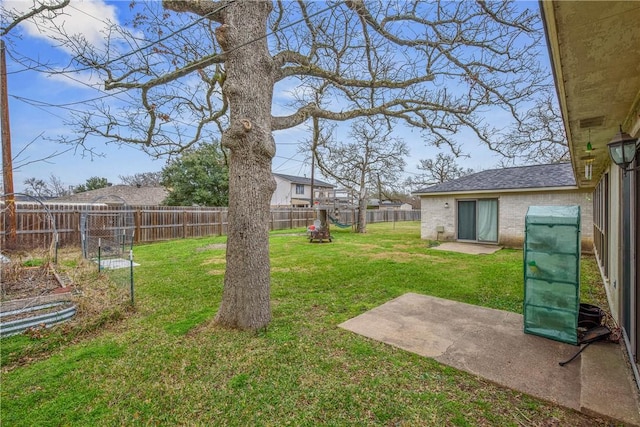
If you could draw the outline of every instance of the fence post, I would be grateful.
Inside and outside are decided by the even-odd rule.
[[[134,241],[138,244],[141,240],[141,227],[142,213],[140,208],[138,207],[136,210],[134,218],[134,224],[135,230]]]
[[[74,210],[73,215],[73,219],[75,227],[70,228],[76,232],[72,231],[72,233],[76,234],[76,235],[72,237],[72,241],[76,242],[80,241],[80,242],[82,246],[81,224],[81,212],[77,210]]]
[[[183,210],[182,213],[182,237],[185,238],[187,237],[187,233],[186,214],[186,210]]]

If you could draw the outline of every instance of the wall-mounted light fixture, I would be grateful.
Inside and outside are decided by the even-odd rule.
[[[447,202],[445,202],[444,207],[446,209],[450,208],[449,207],[449,203]]]
[[[631,169],[626,169],[634,160],[638,148],[637,145],[638,140],[632,137],[627,133],[623,132],[620,124],[620,130],[613,138],[608,145],[609,154],[612,161],[618,166],[622,168],[625,173],[632,170],[638,169],[639,168]]]

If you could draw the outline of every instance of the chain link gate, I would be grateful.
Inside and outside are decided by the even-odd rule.
[[[82,213],[80,221],[83,257],[97,263],[99,271],[107,274],[113,282],[124,287],[128,286],[132,303],[134,302],[133,291],[134,284],[133,267],[138,264],[133,263],[133,245],[135,229],[134,212],[121,197],[113,195],[100,197],[92,202],[93,209],[87,210]],[[115,198],[119,202],[117,207],[106,205],[100,200],[108,200],[111,204]]]

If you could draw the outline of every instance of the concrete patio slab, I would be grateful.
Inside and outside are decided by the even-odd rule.
[[[473,243],[451,242],[444,242],[437,246],[430,247],[430,249],[443,251],[447,251],[463,253],[468,254],[492,254],[503,248],[497,245],[479,244]]]
[[[434,359],[439,362],[487,379],[500,385],[579,411],[631,425],[640,425],[640,413],[638,403],[638,391],[629,368],[626,364],[620,345],[608,343],[593,344],[574,361],[564,366],[559,366],[559,362],[568,359],[578,351],[579,347],[524,333],[522,315],[423,295],[408,293],[339,325],[343,328],[367,337]]]

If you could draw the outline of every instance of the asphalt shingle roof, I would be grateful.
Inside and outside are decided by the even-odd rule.
[[[273,175],[289,181],[295,184],[311,185],[311,180],[310,178],[294,176],[277,173],[273,173]],[[317,179],[314,179],[314,186],[319,186],[332,188],[335,186]]]
[[[433,193],[487,191],[494,190],[509,190],[564,187],[571,187],[576,185],[571,163],[555,163],[557,164],[537,165],[486,170],[432,186],[423,188],[412,193],[416,195]]]
[[[164,187],[140,187],[120,185],[111,186],[79,193],[50,200],[52,202],[92,203],[92,202],[121,204],[123,200],[127,205],[152,206],[160,205],[169,193]]]

